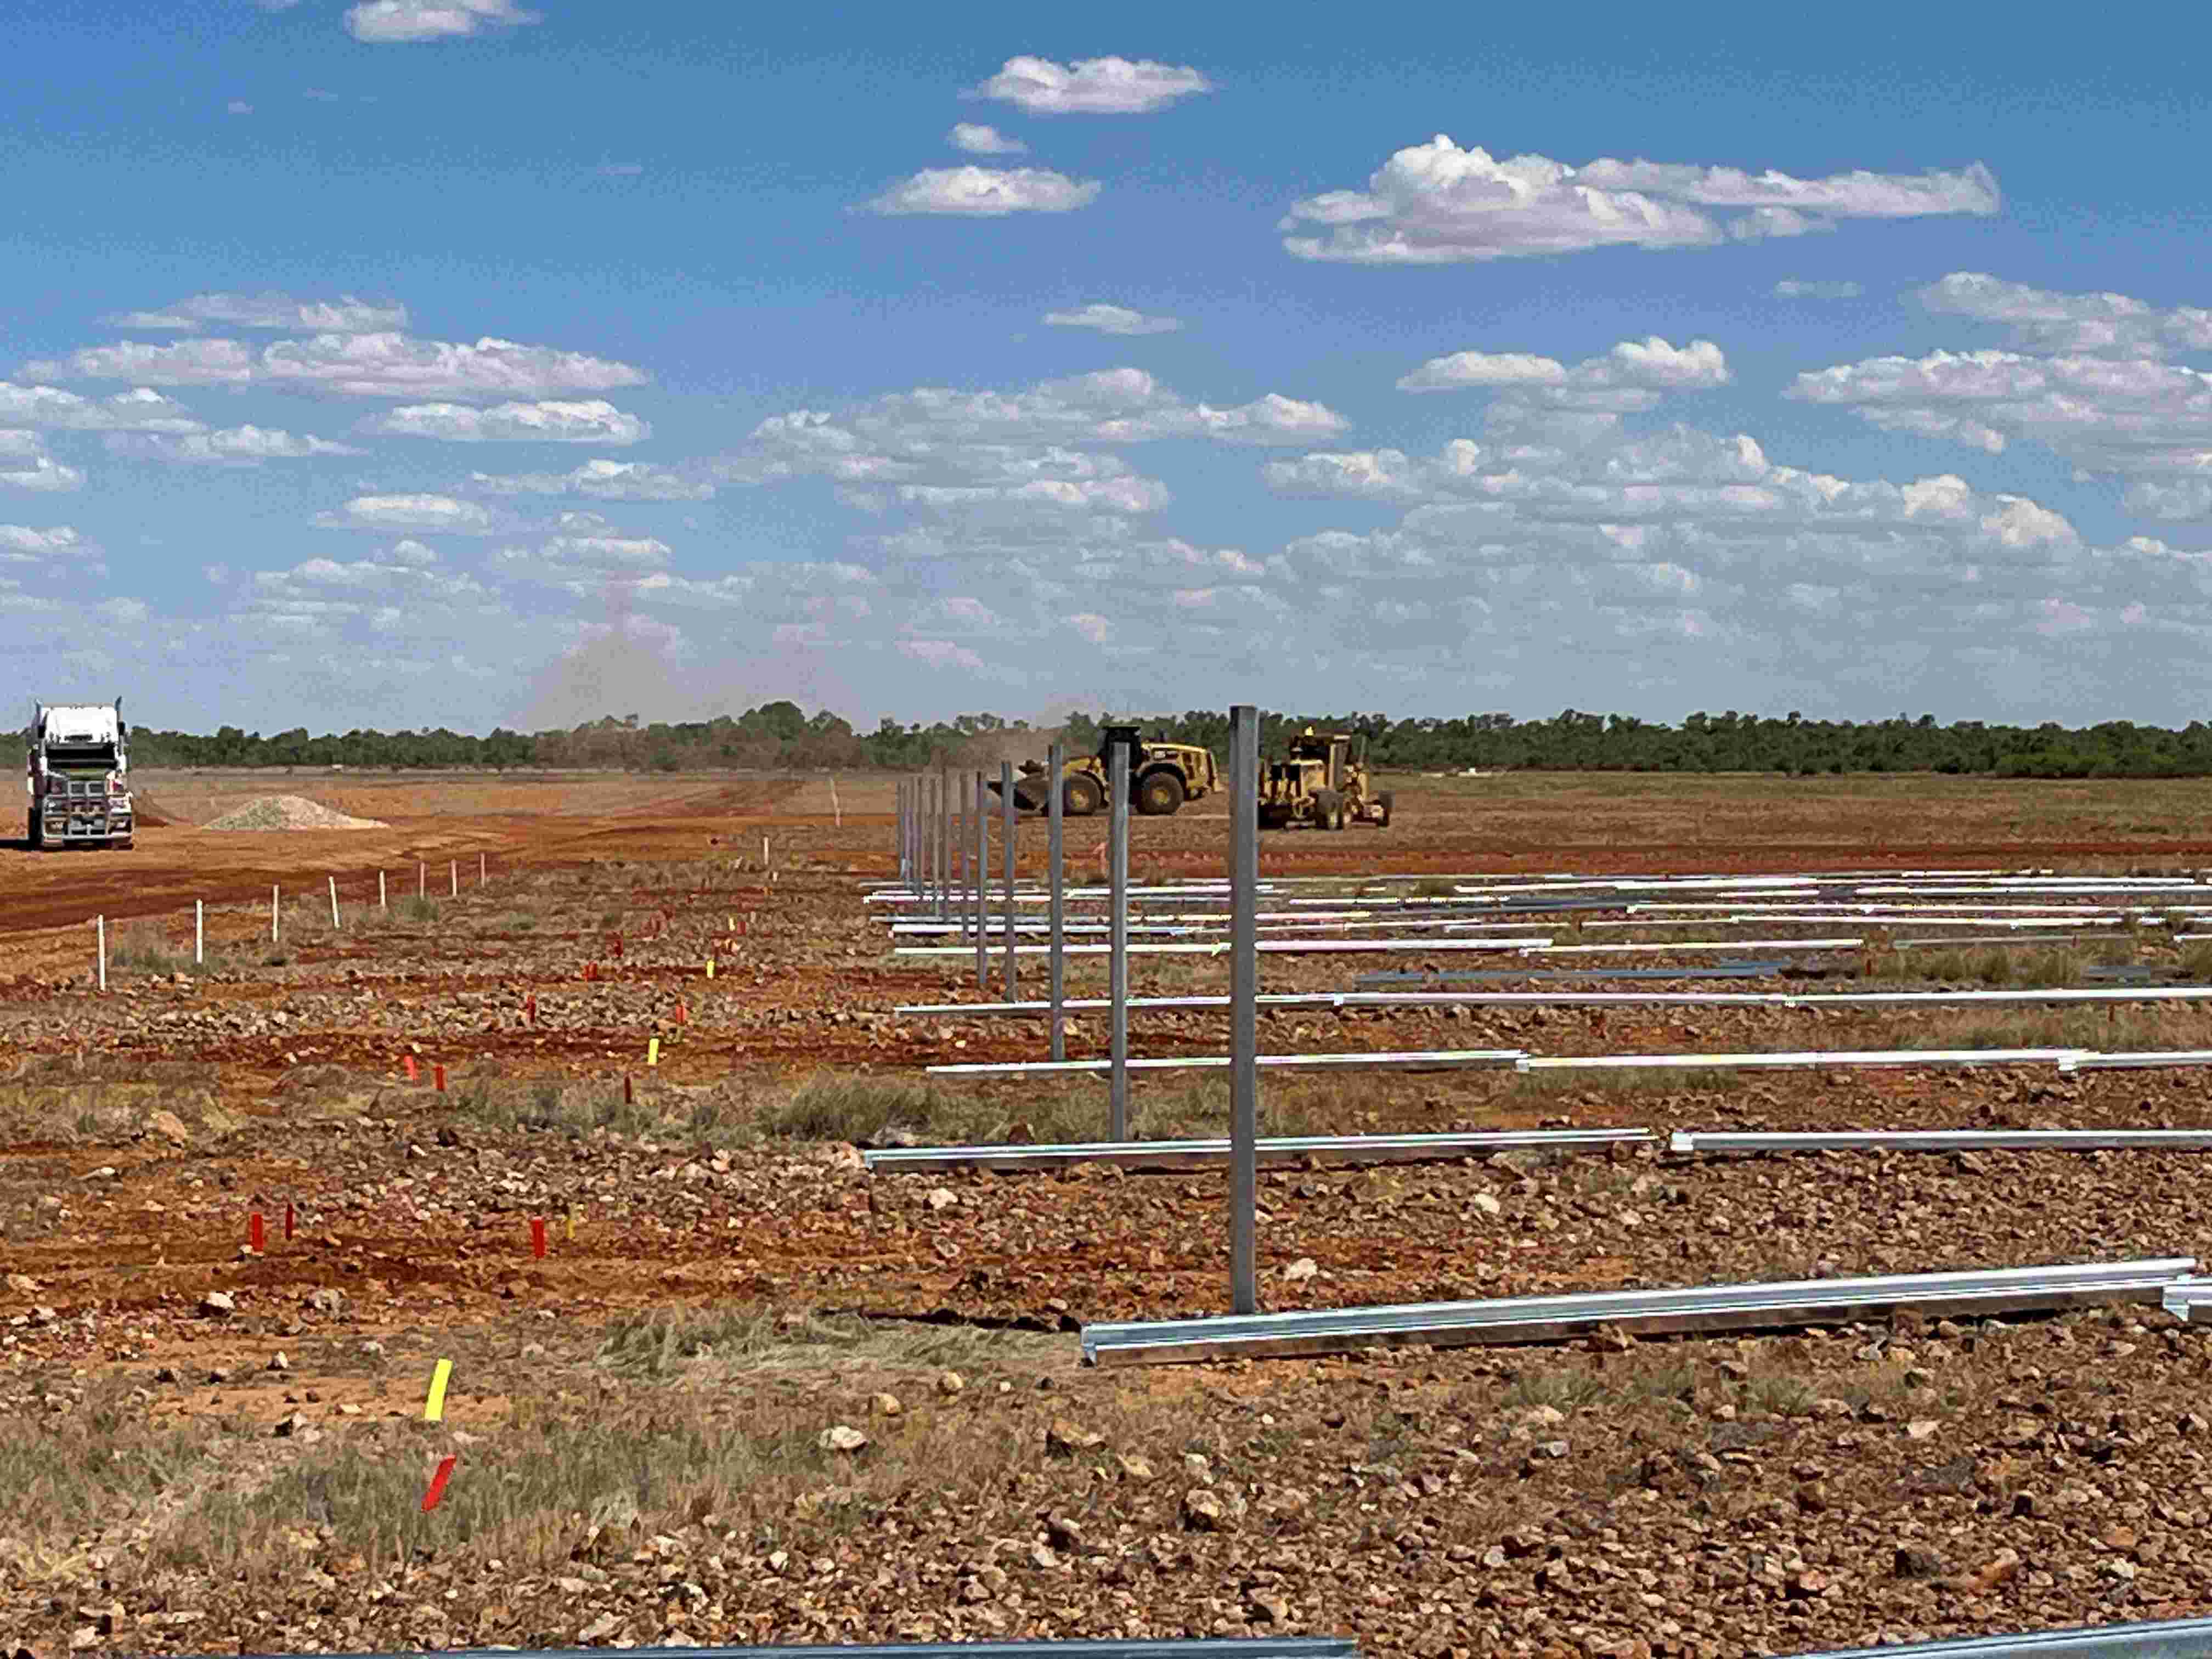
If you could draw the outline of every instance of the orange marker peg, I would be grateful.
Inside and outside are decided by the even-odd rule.
[[[533,1259],[543,1260],[547,1253],[546,1224],[543,1218],[532,1218],[531,1224],[532,1245]]]
[[[688,1024],[688,1006],[683,1002],[679,1001],[676,1006],[675,1014],[675,1023],[680,1025]]]
[[[623,1079],[623,1099],[625,1103],[633,1103],[634,1098],[632,1079],[626,1074]]]
[[[264,1223],[262,1212],[255,1211],[250,1213],[249,1224],[249,1241],[251,1248],[258,1253],[264,1249],[265,1243]]]
[[[419,1073],[416,1060],[411,1054],[403,1057],[405,1073],[408,1080],[411,1083],[419,1081]]]
[[[422,1512],[428,1513],[436,1509],[441,1501],[457,1462],[457,1455],[447,1455],[438,1465],[421,1505]]]
[[[446,1069],[442,1062],[433,1066],[434,1090],[438,1092],[445,1092],[447,1088]]]
[[[284,1208],[283,1236],[288,1241],[295,1238],[296,1229],[296,1213],[293,1202],[288,1200]]]
[[[528,1022],[534,1024],[537,1018],[537,1002],[534,993],[526,995],[525,1007],[526,1018]]]

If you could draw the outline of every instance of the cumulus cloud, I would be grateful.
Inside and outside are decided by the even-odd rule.
[[[997,217],[1021,212],[1066,212],[1085,207],[1096,198],[1102,186],[1097,181],[1079,181],[1047,168],[993,169],[971,165],[944,169],[925,169],[861,205],[867,210],[886,216],[940,215],[975,217]]]
[[[1160,316],[1149,316],[1129,308],[1106,303],[1092,303],[1076,310],[1048,313],[1043,320],[1049,325],[1086,328],[1115,336],[1138,336],[1176,331],[1183,326],[1178,319]]]
[[[618,501],[705,501],[715,495],[715,484],[661,465],[594,459],[567,473],[506,475],[471,474],[471,489],[501,495],[575,495],[596,499]]]
[[[1094,113],[1107,114],[1148,113],[1167,106],[1177,100],[1212,90],[1212,83],[1195,68],[1112,57],[1076,61],[1066,65],[1029,55],[1010,58],[1000,71],[966,95],[1010,102],[1032,114]]]
[[[969,647],[942,639],[900,640],[897,648],[903,656],[933,668],[954,668],[969,671],[981,671],[985,665],[982,658]]]
[[[253,112],[253,106],[241,100],[231,100],[227,106],[227,112],[233,116],[240,116],[249,115]]]
[[[1772,290],[1774,297],[1839,301],[1859,298],[1863,291],[1862,285],[1854,281],[1784,279],[1776,283]]]
[[[511,27],[541,22],[541,15],[518,8],[511,0],[368,0],[349,9],[345,16],[346,27],[356,40],[373,44],[403,43],[453,39],[473,35],[488,27]]]
[[[106,319],[111,325],[132,329],[193,331],[212,325],[300,332],[352,333],[404,331],[409,321],[406,307],[396,301],[365,301],[349,295],[332,300],[301,300],[276,291],[254,294],[218,292],[198,295],[154,310],[120,313]]]
[[[0,488],[45,493],[68,493],[82,488],[86,478],[82,471],[63,465],[37,446],[27,448],[11,441],[0,441]],[[34,437],[32,434],[0,432],[0,441],[11,441]]]
[[[108,431],[196,432],[204,426],[180,404],[144,386],[99,401],[57,387],[0,381],[0,425],[66,430]]]
[[[968,154],[993,155],[1025,154],[1029,147],[1024,143],[1000,133],[995,127],[988,125],[962,122],[955,125],[948,135],[948,140],[956,148]]]
[[[26,526],[0,523],[0,548],[22,557],[19,562],[94,551],[93,546],[74,526],[60,526],[42,530]]]
[[[111,434],[103,441],[111,453],[173,463],[252,466],[270,459],[359,456],[367,452],[342,443],[248,424],[231,428],[181,434]]]
[[[1372,264],[1445,264],[1624,246],[1652,248],[1711,246],[1725,240],[1796,234],[1832,227],[1837,220],[1997,212],[2001,199],[1994,176],[1978,161],[1960,172],[1900,175],[1858,171],[1808,180],[1774,171],[1754,174],[1735,168],[1601,159],[1579,167],[1533,154],[1500,161],[1479,147],[1463,149],[1441,133],[1429,143],[1399,150],[1372,174],[1364,191],[1337,190],[1295,203],[1280,225],[1287,251],[1302,258]]]
[[[1885,356],[1800,374],[1785,394],[1800,400],[1840,408],[1884,430],[1948,440],[1996,454],[2016,440],[2040,443],[2087,472],[2119,477],[2133,486],[2129,501],[2138,509],[2187,517],[2188,482],[2212,470],[2212,375],[2142,356],[2037,356],[1997,350],[1958,353],[1939,350],[1917,358]]]
[[[650,437],[651,428],[645,421],[603,400],[505,403],[483,409],[450,403],[400,406],[362,423],[362,431],[459,442],[526,441],[629,445]]]
[[[128,380],[147,386],[259,385],[281,389],[367,397],[542,398],[641,385],[647,377],[634,367],[585,355],[485,337],[472,344],[415,338],[395,332],[325,333],[261,347],[224,338],[191,339],[163,346],[130,342],[81,349],[64,358],[28,364],[23,372],[36,379]]]
[[[380,532],[416,530],[476,536],[498,534],[501,527],[491,514],[478,504],[433,494],[362,495],[347,501],[340,510],[319,515],[315,521],[319,527],[358,529]]]
[[[2212,310],[2188,306],[2161,310],[2137,299],[2110,292],[2066,293],[2009,282],[1983,273],[1954,272],[1917,291],[1915,296],[1932,313],[1956,315],[2007,326],[2013,343],[2026,350],[2063,356],[2163,356],[2171,350],[2212,350]]]

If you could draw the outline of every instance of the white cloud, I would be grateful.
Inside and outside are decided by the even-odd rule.
[[[540,398],[643,384],[646,375],[635,368],[578,353],[487,337],[471,344],[422,339],[382,331],[352,334],[324,333],[305,339],[276,342],[258,349],[239,341],[209,337],[158,346],[133,342],[81,349],[63,359],[26,365],[25,372],[36,379],[126,379],[149,386],[250,385],[368,397]]]
[[[2041,357],[2006,351],[1937,352],[1919,358],[1883,357],[1801,374],[1784,395],[1846,410],[1881,429],[1949,440],[1996,453],[2016,440],[2039,442],[2085,471],[2118,477],[2137,487],[2128,499],[2138,509],[2187,517],[2188,491],[2170,487],[2212,470],[2212,375],[2141,356]]]
[[[75,527],[65,525],[42,530],[19,525],[0,524],[0,548],[34,558],[89,552],[95,550]]]
[[[2212,350],[2212,310],[2185,306],[2161,311],[2140,300],[2110,292],[2069,294],[2008,282],[1983,273],[1954,272],[1917,291],[1915,296],[1928,311],[2008,325],[2014,343],[2028,350],[2069,356],[2161,356],[2174,349],[2195,351]]]
[[[498,534],[500,527],[490,513],[478,505],[436,494],[363,495],[349,501],[341,510],[319,515],[315,521],[319,527],[360,529],[375,531],[412,530],[469,535]]]
[[[174,463],[252,466],[269,459],[361,455],[367,452],[342,443],[247,424],[231,428],[178,435],[161,434],[109,434],[104,444],[112,453]]]
[[[902,655],[933,668],[955,668],[969,671],[981,671],[984,666],[983,659],[973,650],[951,641],[939,639],[900,640],[897,648]]]
[[[515,26],[539,22],[541,15],[516,7],[510,0],[368,0],[347,10],[346,27],[356,40],[369,43],[403,43],[472,36],[486,26]]]
[[[968,154],[989,155],[1026,154],[1028,147],[1024,143],[1002,134],[993,125],[963,122],[956,124],[948,135],[948,140],[956,148]]]
[[[1033,168],[1003,170],[971,166],[923,170],[862,205],[870,211],[884,215],[943,215],[994,217],[1020,212],[1064,212],[1081,209],[1095,199],[1102,186],[1097,181],[1077,181],[1054,171]]]
[[[1549,357],[1516,353],[1487,353],[1468,350],[1432,359],[1396,382],[1399,389],[1410,392],[1453,391],[1472,386],[1485,387],[1561,385],[1568,375],[1565,365]]]
[[[1796,234],[1844,218],[1890,218],[1955,213],[1994,214],[2000,200],[1995,178],[1978,162],[1960,172],[1902,175],[1856,172],[1808,180],[1771,171],[1754,175],[1733,168],[1602,160],[1578,167],[1533,154],[1500,161],[1479,147],[1463,150],[1441,133],[1429,143],[1400,150],[1371,175],[1366,191],[1336,191],[1297,202],[1281,223],[1286,249],[1299,258],[1372,264],[1444,264],[1626,246],[1661,248],[1714,246],[1725,238]]]
[[[227,112],[233,116],[251,115],[253,112],[253,106],[241,100],[231,100],[227,106]]]
[[[1076,61],[1068,65],[1031,56],[1018,56],[967,95],[1012,102],[1031,114],[1092,113],[1146,113],[1165,107],[1178,99],[1213,90],[1211,83],[1194,68],[1112,57]]]
[[[211,325],[263,330],[329,333],[355,333],[404,330],[409,319],[405,307],[395,301],[365,301],[346,295],[334,300],[303,300],[271,291],[257,294],[217,292],[198,295],[151,311],[121,313],[105,319],[113,326],[135,329],[194,331]]]
[[[661,465],[593,459],[566,474],[471,475],[470,488],[499,495],[576,495],[602,500],[629,501],[705,501],[715,495],[715,484]]]
[[[1176,319],[1147,315],[1123,307],[1105,303],[1091,303],[1076,310],[1048,313],[1043,320],[1049,325],[1086,328],[1115,336],[1139,336],[1176,331],[1183,326]]]
[[[61,388],[0,381],[0,424],[64,430],[193,432],[204,427],[180,404],[144,386],[98,402]]]
[[[388,551],[388,556],[394,563],[418,568],[434,565],[439,561],[434,550],[421,541],[410,538],[397,542]]]
[[[650,437],[651,428],[645,421],[604,400],[506,403],[483,409],[449,403],[401,406],[361,423],[362,431],[459,442],[527,441],[629,445]]]
[[[1775,297],[1839,301],[1860,298],[1863,291],[1862,285],[1855,281],[1783,279],[1775,284],[1772,292]]]
[[[48,453],[40,433],[31,430],[0,428],[0,487],[49,493],[64,493],[81,488],[85,479],[82,471],[61,465]]]

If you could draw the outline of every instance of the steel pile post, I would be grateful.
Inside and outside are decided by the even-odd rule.
[[[951,841],[950,772],[948,763],[940,757],[936,788],[936,871],[938,880],[937,916],[940,922],[949,919],[950,886],[952,866],[949,854]]]
[[[989,866],[989,819],[986,775],[977,769],[971,775],[975,818],[973,859],[974,880],[970,911],[974,936],[975,967],[978,990],[988,990],[988,948],[987,908]]]
[[[965,896],[968,876],[968,827],[967,781],[963,774],[952,779],[952,802],[950,833],[951,853],[951,914],[947,920],[957,920],[963,941],[968,915]]]
[[[1014,1000],[1017,995],[1016,937],[1017,817],[1013,767],[1011,760],[1002,760],[1000,766],[1002,853],[1004,900],[1004,970],[1007,1000]]]
[[[1127,860],[1129,770],[1128,744],[1114,743],[1109,762],[1109,954],[1110,1051],[1109,1138],[1117,1141],[1127,1139]]]
[[[1237,1313],[1256,1313],[1257,1042],[1256,1029],[1258,829],[1257,824],[1258,725],[1256,706],[1238,704],[1231,709],[1230,811],[1231,821],[1231,1162],[1232,1307]]]
[[[1049,919],[1049,1020],[1050,1058],[1056,1062],[1065,1060],[1065,887],[1063,861],[1063,804],[1061,775],[1065,760],[1065,745],[1054,742],[1048,750],[1048,770],[1050,789],[1048,812]]]

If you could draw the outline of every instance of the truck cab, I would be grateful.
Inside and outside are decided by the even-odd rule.
[[[128,742],[119,698],[112,707],[34,704],[27,752],[27,838],[33,849],[71,845],[131,848],[136,824],[128,786]]]

